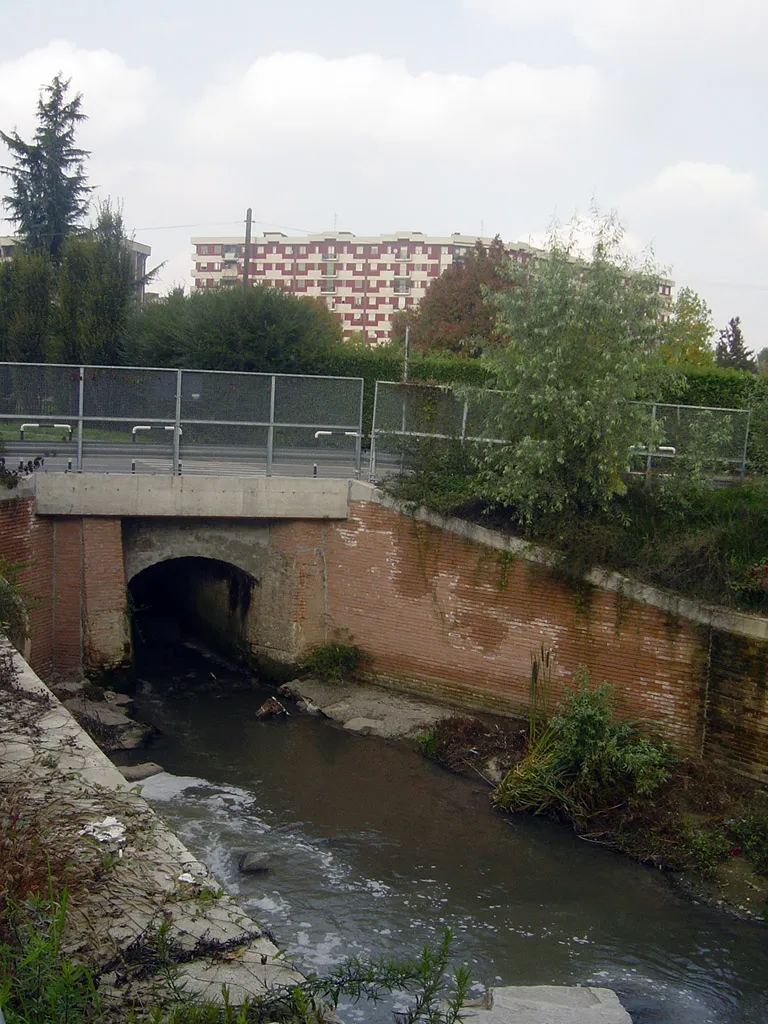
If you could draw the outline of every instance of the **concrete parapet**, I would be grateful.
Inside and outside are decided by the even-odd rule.
[[[150,475],[45,473],[35,476],[35,506],[37,515],[120,517],[156,517],[346,519],[348,515],[348,481],[340,479]]]

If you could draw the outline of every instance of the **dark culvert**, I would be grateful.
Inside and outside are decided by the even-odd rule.
[[[157,563],[137,574],[129,583],[133,649],[137,671],[144,672],[150,665],[155,672],[161,665],[174,677],[183,675],[188,662],[196,663],[202,659],[241,672],[247,659],[249,615],[253,609],[253,594],[258,582],[254,577],[228,562],[202,557],[181,557]]]

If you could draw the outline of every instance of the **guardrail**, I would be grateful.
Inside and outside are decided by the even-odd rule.
[[[80,471],[198,473],[271,475],[276,472],[309,472],[317,463],[323,475],[360,477],[362,456],[363,378],[129,367],[110,367],[78,365],[0,363],[0,433],[7,461],[16,457],[25,464],[32,457],[45,457],[47,468]]]

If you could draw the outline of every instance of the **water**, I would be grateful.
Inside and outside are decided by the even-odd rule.
[[[322,969],[351,953],[404,954],[437,937],[446,924],[455,931],[454,958],[469,962],[478,984],[600,984],[616,989],[637,1024],[756,1024],[768,1021],[768,930],[684,900],[660,874],[577,839],[561,827],[533,818],[500,816],[490,809],[487,789],[437,768],[403,746],[349,734],[318,718],[292,717],[286,721],[260,722],[253,716],[266,692],[234,688],[225,680],[212,680],[207,669],[192,674],[181,687],[168,685],[165,669],[147,677],[137,693],[138,712],[162,731],[150,753],[168,772],[144,783],[144,794],[192,849],[305,969]],[[267,875],[240,875],[237,854],[250,848],[267,851],[272,867]],[[392,1021],[390,1010],[345,1008],[345,1020]]]

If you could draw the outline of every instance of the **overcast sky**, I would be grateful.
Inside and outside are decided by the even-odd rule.
[[[551,220],[587,212],[593,198],[602,210],[617,209],[635,245],[650,245],[678,283],[694,286],[709,302],[719,325],[740,314],[750,348],[768,346],[768,140],[765,127],[768,104],[768,5],[761,0],[388,0],[387,4],[309,0],[154,0],[99,0],[0,0],[0,128],[32,132],[37,90],[59,70],[71,77],[90,119],[79,135],[92,154],[88,172],[101,193],[123,201],[127,225],[153,249],[153,262],[166,261],[160,287],[191,282],[190,235],[241,232],[245,208],[252,205],[257,226],[316,232],[332,227],[370,235],[404,228],[434,233],[500,233],[506,240],[539,241]]]

